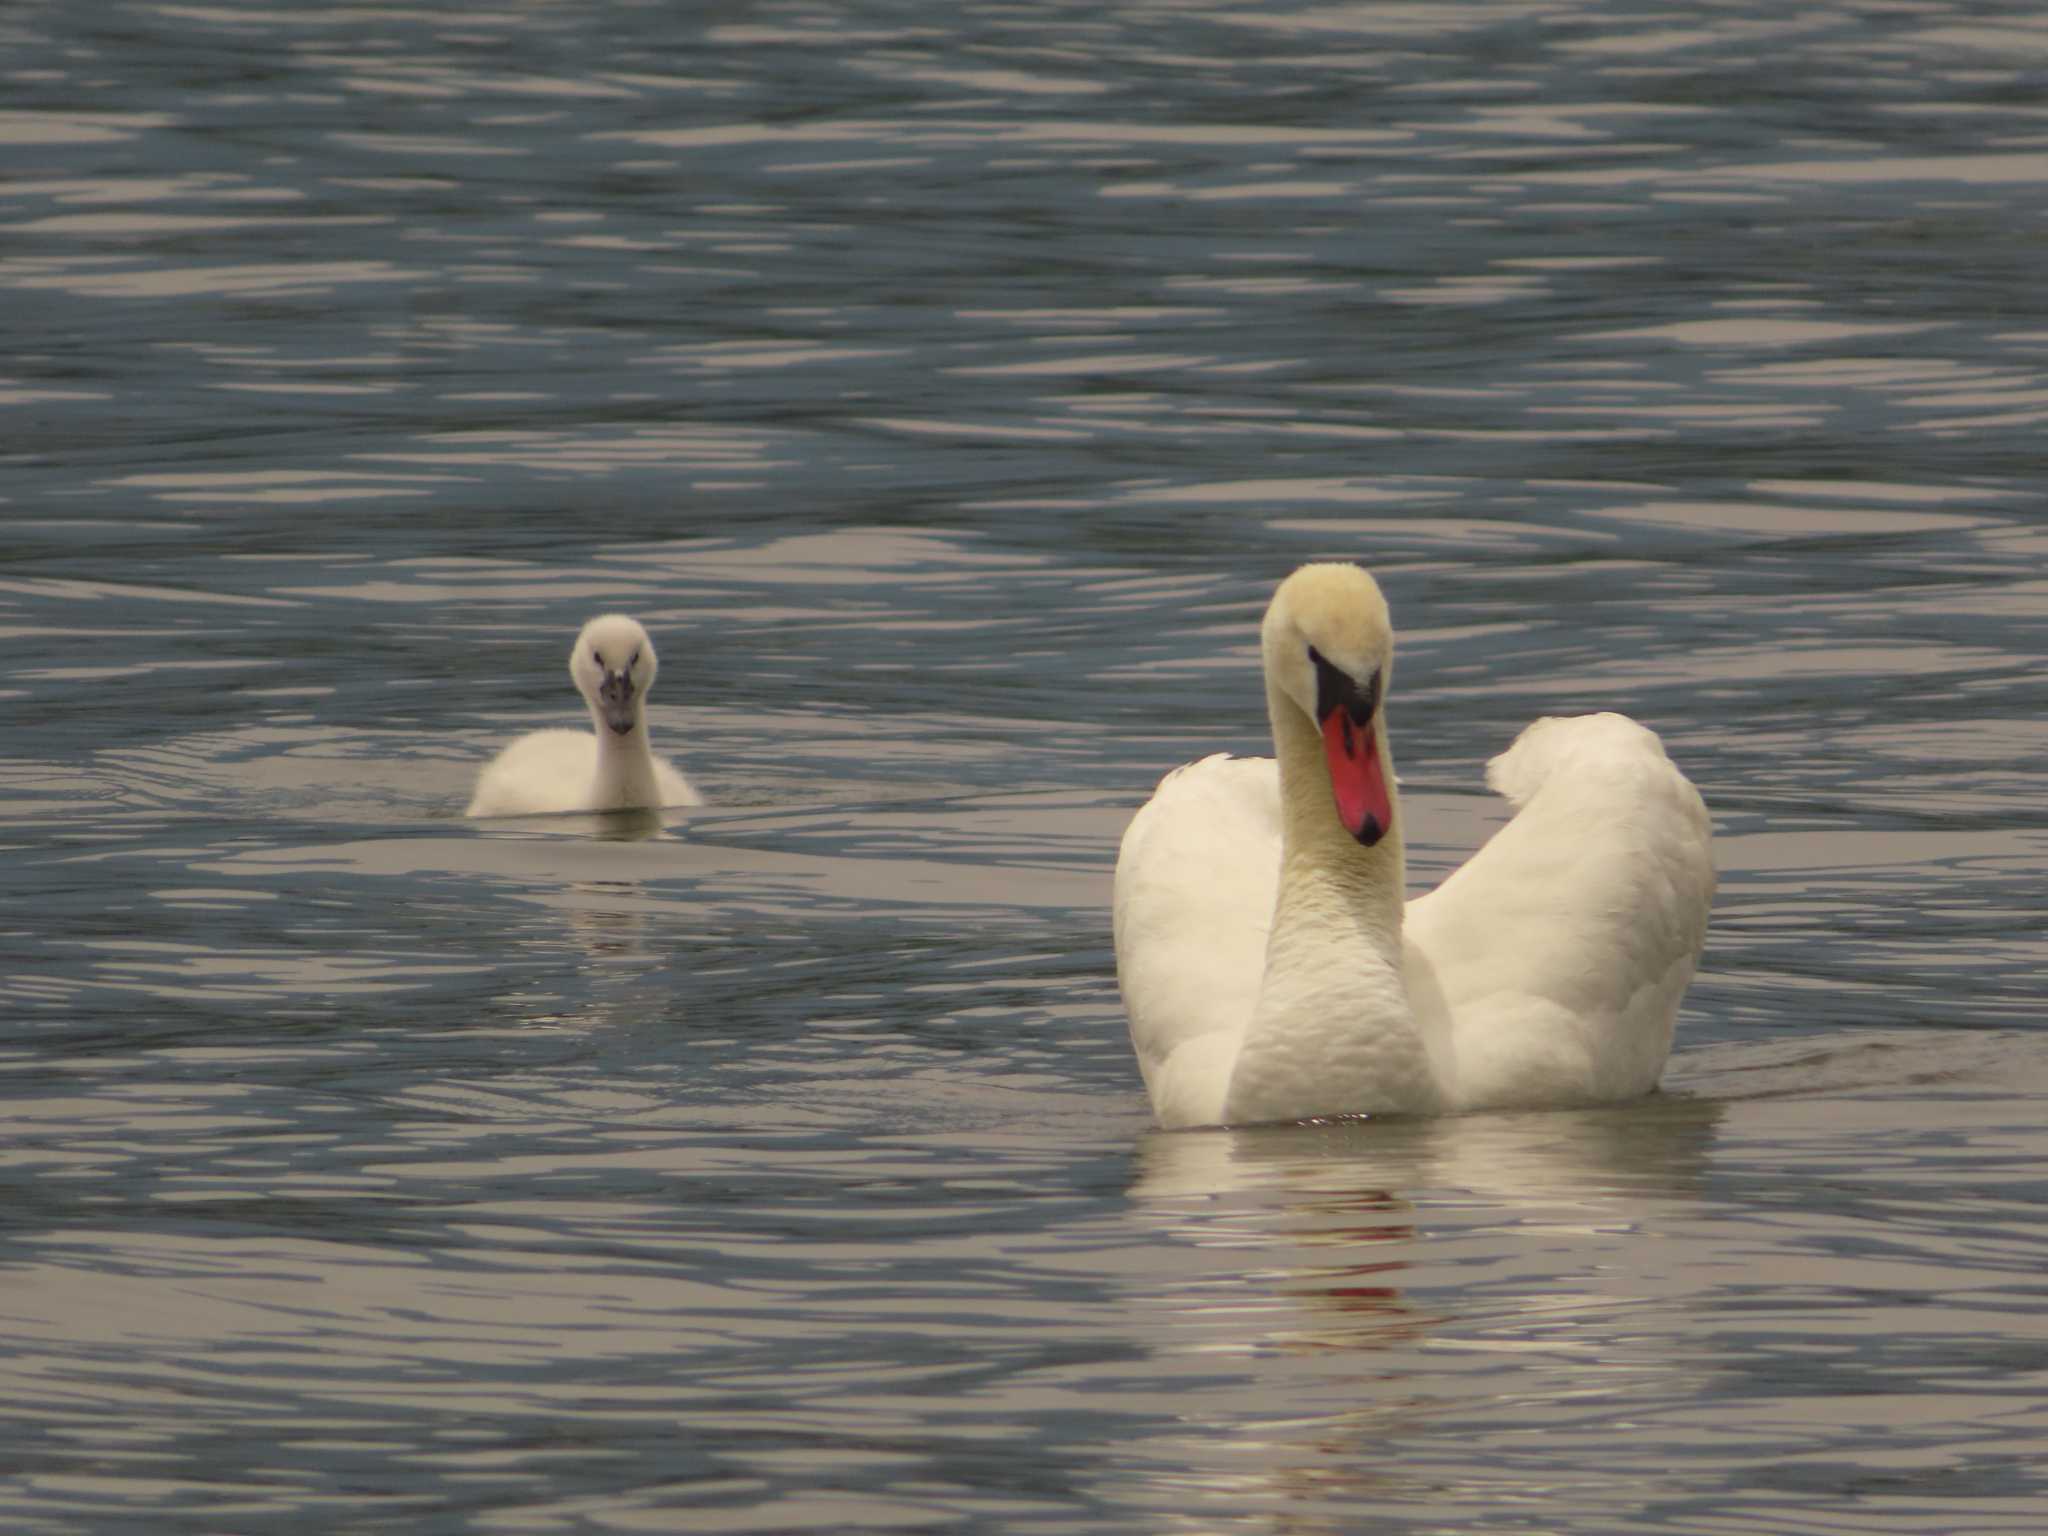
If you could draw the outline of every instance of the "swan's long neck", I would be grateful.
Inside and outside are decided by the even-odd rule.
[[[655,806],[661,803],[644,709],[638,710],[631,731],[622,735],[611,730],[604,720],[602,711],[593,703],[590,713],[597,744],[597,762],[590,794],[592,810]]]
[[[1405,879],[1402,819],[1382,714],[1374,740],[1393,818],[1375,846],[1362,846],[1345,830],[1333,801],[1321,739],[1303,711],[1270,683],[1268,695],[1281,778],[1282,834],[1280,883],[1258,1003],[1232,1072],[1225,1113],[1235,1123],[1304,1116],[1304,1106],[1327,1102],[1332,1113],[1431,1111],[1441,1102],[1425,1042],[1410,1011],[1401,962]]]

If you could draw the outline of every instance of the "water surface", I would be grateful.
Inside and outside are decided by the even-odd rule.
[[[2048,542],[2040,507],[2048,129],[2033,98],[2048,34],[2031,14],[1917,2],[1859,14],[1586,5],[902,7],[223,6],[138,3],[10,11],[0,112],[0,724],[0,1055],[9,1215],[0,1234],[0,1518],[18,1530],[791,1531],[2033,1531],[2044,1494],[2043,1164]],[[1262,749],[1256,618],[1280,575],[1318,556],[1369,563],[1401,626],[1391,717],[1424,886],[1500,819],[1481,770],[1535,714],[1620,708],[1656,727],[1715,811],[1723,886],[1664,1094],[1607,1111],[1164,1135],[1151,1130],[1115,991],[1106,902],[1117,836],[1161,771],[1202,751]],[[663,654],[652,720],[711,804],[657,817],[462,821],[474,769],[512,733],[576,718],[563,659],[583,618],[616,607],[647,622]]]

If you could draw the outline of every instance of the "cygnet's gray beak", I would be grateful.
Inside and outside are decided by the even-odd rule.
[[[606,725],[616,734],[625,735],[632,731],[637,720],[635,704],[636,691],[629,673],[607,670],[598,690],[599,708]]]

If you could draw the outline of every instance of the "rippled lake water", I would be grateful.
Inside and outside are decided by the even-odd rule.
[[[2048,1046],[2041,1019],[2048,818],[2048,545],[2040,441],[2048,415],[2048,25],[2025,6],[1270,5],[324,5],[28,3],[0,11],[0,837],[0,1082],[7,1198],[0,1228],[0,1523],[16,1530],[2034,1532],[2048,1506]],[[1663,1095],[1605,1111],[1166,1135],[1152,1131],[1116,997],[1106,901],[1117,835],[1161,771],[1205,750],[1262,748],[1256,617],[1293,563],[1334,555],[1375,568],[1402,630],[1391,716],[1426,884],[1499,819],[1480,769],[1533,714],[1618,707],[1655,726],[1715,811],[1723,887]],[[511,733],[577,719],[563,659],[583,617],[635,612],[661,646],[654,727],[711,803],[660,817],[463,821],[473,772]]]

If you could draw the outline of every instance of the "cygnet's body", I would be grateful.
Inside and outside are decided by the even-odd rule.
[[[482,770],[466,814],[473,817],[609,811],[700,804],[702,799],[681,772],[651,750],[644,704],[656,674],[656,652],[642,625],[625,615],[609,614],[588,621],[570,653],[569,672],[589,707],[593,730],[546,729],[529,733],[508,746]]]

